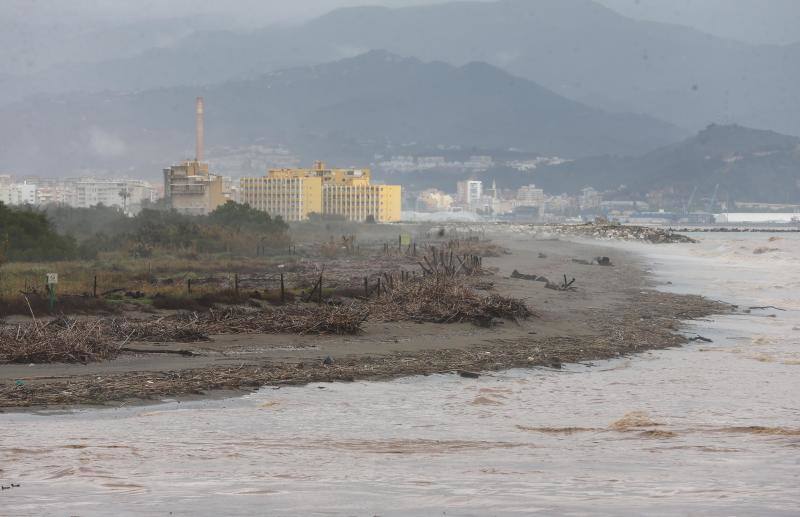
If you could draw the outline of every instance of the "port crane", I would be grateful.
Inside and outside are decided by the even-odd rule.
[[[709,213],[711,213],[716,202],[719,188],[720,184],[716,184],[713,194],[708,203],[706,211]]]

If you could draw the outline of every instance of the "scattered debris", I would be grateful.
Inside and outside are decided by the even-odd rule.
[[[118,346],[104,334],[102,324],[98,321],[81,320],[77,321],[55,320],[45,324],[35,319],[30,323],[0,328],[0,363],[51,363],[55,362],[76,363],[85,363],[113,358],[119,353]]]
[[[286,333],[307,334],[355,334],[361,331],[361,326],[370,314],[363,304],[355,302],[341,305],[327,304],[309,306],[299,304],[271,309],[259,309],[232,307],[221,310],[213,310],[206,314],[193,316],[198,327],[210,334]]]
[[[171,350],[167,349],[163,350],[157,349],[141,349],[126,347],[119,349],[122,351],[131,353],[150,354],[170,354],[179,355],[187,357],[191,357],[195,356],[200,355],[193,351],[184,349],[176,350]]]
[[[479,378],[480,374],[476,372],[469,371],[463,370],[458,370],[457,372],[459,376],[466,378]]]
[[[699,341],[709,343],[713,342],[713,340],[702,336],[701,335],[697,335],[697,336],[690,338],[689,337],[689,341],[694,342]]]
[[[762,254],[780,251],[779,248],[761,247],[759,247],[753,250],[753,254]]]
[[[613,266],[613,264],[610,259],[609,257],[603,256],[601,257],[595,257],[594,259],[594,263],[601,266]]]
[[[522,300],[492,294],[488,296],[481,295],[469,286],[463,278],[440,276],[427,276],[415,278],[396,286],[377,299],[369,308],[373,317],[385,321],[414,321],[444,323],[463,322],[469,321],[481,325],[491,324],[491,318],[497,318],[515,320],[526,319],[533,314]]]
[[[521,279],[533,281],[535,281],[539,278],[537,275],[533,274],[534,275],[528,274],[524,274],[515,269],[510,276],[510,278]]]
[[[567,277],[565,274],[563,277],[563,282],[559,284],[555,284],[548,281],[545,286],[546,288],[559,291],[574,291],[578,289],[573,285],[575,281],[575,277],[568,281]]]

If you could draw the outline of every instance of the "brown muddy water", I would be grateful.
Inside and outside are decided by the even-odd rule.
[[[773,305],[785,310],[764,309],[692,323],[686,330],[714,341],[612,361],[573,365],[560,370],[515,370],[468,379],[452,376],[414,377],[391,382],[362,382],[264,390],[236,399],[51,414],[0,414],[0,482],[0,515],[386,515],[798,515],[800,505],[800,239],[792,235],[768,242],[769,234],[701,234],[699,246],[616,244],[645,254],[666,290],[704,294],[747,307]],[[752,253],[765,245],[777,251]]]

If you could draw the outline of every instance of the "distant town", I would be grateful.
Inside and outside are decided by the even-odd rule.
[[[499,188],[495,179],[457,179],[484,177],[496,170],[504,170],[521,177],[540,167],[560,165],[571,160],[555,156],[517,156],[507,159],[482,154],[466,155],[461,160],[452,156],[464,153],[460,148],[441,147],[442,155],[375,155],[372,165],[381,176],[405,184],[407,179],[421,175],[452,180],[453,188],[411,188],[374,179],[372,169],[365,166],[337,168],[316,160],[311,168],[299,168],[300,159],[284,148],[260,146],[246,149],[221,149],[213,164],[222,172],[214,172],[205,158],[204,100],[198,96],[195,106],[195,157],[163,169],[163,182],[159,184],[140,179],[89,174],[71,178],[54,178],[0,174],[0,201],[6,205],[44,207],[50,205],[88,208],[99,205],[114,207],[131,216],[148,207],[168,208],[187,215],[206,215],[229,201],[243,203],[289,222],[306,220],[315,215],[355,221],[394,222],[405,220],[442,220],[541,222],[577,222],[600,218],[624,223],[647,224],[702,224],[752,222],[797,223],[800,205],[737,202],[734,207],[718,197],[719,184],[710,195],[699,196],[696,188],[685,200],[673,192],[653,191],[640,198],[620,189],[613,192],[601,192],[587,185],[574,195],[547,193],[533,182],[512,188]]]

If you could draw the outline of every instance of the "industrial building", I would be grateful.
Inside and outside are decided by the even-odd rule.
[[[312,169],[275,169],[268,172],[267,176],[258,178],[242,178],[240,182],[240,200],[255,208],[288,221],[306,220],[310,214],[337,215],[351,221],[363,221],[372,217],[377,222],[399,221],[401,217],[401,185],[371,185],[369,169],[328,169],[323,162],[317,161]]]
[[[188,160],[182,163],[163,170],[164,178],[164,194],[166,205],[180,213],[191,215],[205,215],[211,212],[226,201],[222,176],[210,173],[208,163],[203,162],[204,146],[204,105],[202,96],[196,99],[196,155],[194,160]]]

